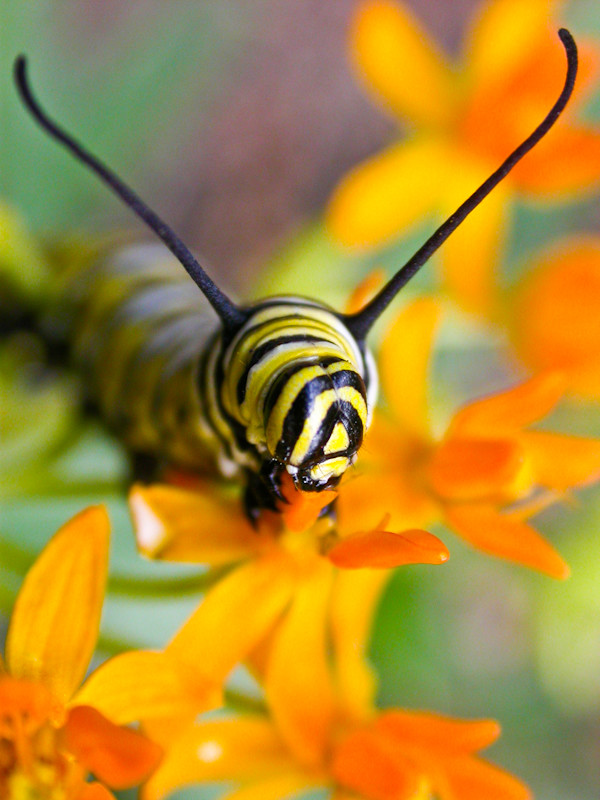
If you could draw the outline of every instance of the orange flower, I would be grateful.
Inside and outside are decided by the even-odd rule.
[[[466,40],[464,64],[452,65],[429,41],[407,7],[390,0],[366,0],[359,8],[352,27],[350,41],[352,57],[365,84],[386,110],[419,130],[352,170],[333,193],[328,212],[328,225],[333,235],[346,247],[372,247],[398,236],[433,211],[447,217],[504,159],[532,131],[554,102],[564,79],[564,56],[556,35],[561,3],[544,0],[488,0]],[[489,314],[495,295],[493,268],[504,243],[506,223],[515,196],[524,195],[533,200],[568,199],[587,190],[600,179],[600,134],[574,120],[574,112],[591,87],[597,52],[579,37],[580,69],[575,97],[562,120],[446,242],[440,254],[446,284],[467,310]]]
[[[566,375],[569,391],[581,397],[600,400],[600,269],[600,237],[589,236],[565,240],[537,257],[531,269],[508,297],[505,306],[505,318],[517,352],[527,366],[536,371],[553,369],[562,371]]]
[[[362,674],[355,671],[355,657],[347,658],[356,634],[353,617],[367,618],[362,609],[361,587],[347,582],[346,593],[331,606],[335,634],[329,647],[321,627],[307,614],[322,613],[323,595],[315,597],[311,587],[293,602],[292,619],[281,620],[282,633],[265,644],[272,651],[262,667],[257,665],[264,687],[269,714],[234,715],[195,723],[168,740],[164,762],[143,789],[143,800],[161,800],[180,787],[196,783],[234,781],[240,786],[225,796],[230,800],[279,800],[310,789],[330,788],[338,800],[430,800],[434,795],[442,800],[478,800],[483,797],[498,800],[525,800],[530,797],[527,788],[516,779],[476,756],[477,751],[491,744],[499,734],[499,726],[493,721],[465,722],[429,714],[394,710],[378,713],[373,706],[373,692],[365,694]],[[362,695],[364,703],[356,704],[357,695]]]
[[[106,580],[109,536],[109,520],[103,507],[91,507],[75,517],[56,533],[28,573],[16,601],[6,640],[6,667],[0,663],[0,797],[10,800],[33,797],[43,800],[102,800],[113,796],[105,786],[118,789],[136,786],[150,775],[161,759],[161,748],[139,733],[122,725],[148,715],[173,712],[188,702],[189,693],[181,667],[162,653],[127,652],[101,666],[78,692],[78,687],[86,671],[96,643]],[[90,771],[100,783],[85,783]]]
[[[372,678],[364,659],[365,640],[373,611],[386,577],[385,568],[412,563],[442,564],[447,558],[447,549],[438,539],[425,531],[413,530],[397,534],[382,528],[342,536],[329,517],[317,519],[321,507],[330,502],[334,493],[297,493],[290,481],[283,489],[290,502],[282,506],[282,514],[263,513],[255,531],[234,502],[219,491],[218,484],[197,481],[195,491],[164,485],[134,488],[129,498],[140,552],[154,558],[234,567],[207,594],[200,606],[167,647],[166,653],[197,672],[201,686],[211,686],[216,696],[236,665],[249,659],[256,663],[258,646],[273,637],[268,657],[277,664],[278,642],[309,628],[315,637],[333,637],[330,609],[344,601],[348,607],[356,608],[355,596],[361,603],[352,620],[342,623],[355,632],[347,657],[356,680],[363,688],[355,694],[355,703],[361,704],[363,695],[371,690]],[[179,729],[207,706],[190,706],[188,715],[183,715],[173,724]],[[311,660],[312,644],[307,643],[299,663]],[[341,572],[334,565],[351,568]]]
[[[382,386],[390,412],[377,414],[364,446],[355,475],[342,487],[337,508],[342,526],[349,519],[367,530],[379,514],[372,497],[387,497],[385,507],[391,515],[388,525],[428,526],[439,520],[480,550],[530,566],[559,579],[568,576],[568,567],[552,547],[525,520],[570,489],[600,478],[600,441],[535,430],[528,427],[548,414],[562,397],[565,385],[561,374],[546,373],[508,390],[474,401],[455,413],[442,437],[432,435],[426,396],[426,379],[433,336],[441,311],[432,299],[420,299],[403,310],[384,340],[380,356]]]

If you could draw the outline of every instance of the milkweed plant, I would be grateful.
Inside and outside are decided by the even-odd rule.
[[[216,797],[237,800],[331,797],[335,800],[591,800],[600,790],[600,593],[600,405],[600,236],[592,229],[600,179],[600,130],[597,126],[600,20],[594,7],[541,0],[485,0],[477,6],[457,55],[445,54],[401,0],[359,0],[352,9],[347,36],[349,62],[359,88],[392,122],[389,144],[345,172],[314,222],[294,234],[245,290],[256,298],[299,292],[354,315],[368,305],[413,250],[489,176],[545,116],[564,84],[565,64],[557,29],[572,28],[579,51],[579,72],[571,102],[554,127],[456,230],[376,326],[374,351],[380,395],[361,450],[338,484],[303,493],[284,472],[276,504],[252,517],[244,511],[240,483],[224,480],[213,468],[191,469],[172,463],[155,464],[150,477],[88,409],[86,387],[62,348],[46,342],[45,333],[57,325],[58,275],[77,275],[96,253],[129,235],[44,231],[9,191],[0,200],[0,395],[2,399],[0,598],[7,636],[0,668],[0,800],[103,800],[138,795],[143,800]]]

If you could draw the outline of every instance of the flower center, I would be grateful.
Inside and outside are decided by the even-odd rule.
[[[61,719],[63,715],[60,707],[43,685],[30,681],[5,677],[0,677],[0,797],[10,800],[70,800],[80,788],[83,775],[81,769],[62,750]]]

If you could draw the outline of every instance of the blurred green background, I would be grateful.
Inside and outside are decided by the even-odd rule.
[[[196,603],[202,576],[195,568],[147,563],[136,557],[124,499],[128,470],[126,454],[81,407],[77,377],[58,364],[48,366],[43,343],[23,330],[14,308],[41,303],[50,280],[44,246],[67,235],[135,226],[129,214],[90,175],[41,134],[18,105],[10,78],[12,60],[19,51],[29,55],[32,82],[47,108],[112,165],[212,263],[222,285],[244,299],[273,291],[304,291],[317,280],[320,297],[338,304],[375,263],[393,266],[419,242],[430,224],[383,252],[364,258],[341,253],[325,236],[318,221],[323,204],[344,171],[397,135],[395,124],[377,111],[356,84],[346,58],[345,37],[355,2],[208,1],[108,0],[20,3],[3,0],[0,38],[0,306],[3,316],[0,355],[1,446],[0,608],[7,613],[26,569],[50,534],[88,502],[107,501],[114,527],[110,591],[105,608],[100,657],[126,647],[163,644]],[[393,577],[378,616],[371,653],[381,675],[380,703],[428,709],[464,716],[491,716],[501,721],[505,734],[489,756],[528,781],[539,800],[597,800],[600,795],[600,491],[579,492],[576,506],[545,512],[538,524],[572,565],[574,577],[562,584],[472,552],[444,531],[437,531],[450,546],[452,559],[442,568],[407,567]],[[507,369],[493,339],[459,319],[449,326],[436,361],[435,402],[441,418],[466,397],[501,383]],[[564,231],[600,230],[597,201],[544,210],[520,206],[506,267],[511,275],[542,242]],[[454,54],[477,0],[411,0],[410,4],[433,35]],[[564,14],[574,31],[600,34],[598,0],[575,0]],[[591,406],[556,418],[565,428],[600,436],[600,412]],[[600,92],[585,111],[589,119],[600,119]],[[431,282],[424,274],[417,291]]]

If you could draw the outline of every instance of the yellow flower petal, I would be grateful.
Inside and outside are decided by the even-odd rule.
[[[273,719],[288,745],[300,763],[313,766],[319,764],[324,756],[334,712],[333,686],[328,662],[326,634],[333,569],[326,561],[318,560],[308,567],[295,591],[292,604],[274,640],[265,678],[265,691]]]
[[[383,339],[380,354],[380,374],[383,392],[397,422],[410,433],[429,438],[429,413],[427,399],[428,376],[434,335],[440,319],[441,311],[440,306],[431,298],[419,298],[401,311]]]
[[[188,668],[164,652],[132,651],[118,655],[101,665],[86,682],[72,702],[77,705],[90,705],[117,724],[127,724],[135,721],[184,714],[192,708],[197,713],[216,707],[221,699],[221,693],[212,683],[207,685],[203,692],[194,676],[190,675]]]
[[[206,596],[198,608],[175,636],[167,648],[169,655],[196,670],[199,689],[205,688],[207,680],[220,687],[234,666],[244,660],[245,656],[262,640],[276,622],[290,601],[294,588],[295,576],[290,564],[285,558],[274,556],[261,558],[238,568],[217,584]]]
[[[465,406],[456,413],[452,420],[447,435],[448,437],[473,436],[498,436],[512,433],[543,418],[554,408],[564,394],[565,384],[564,376],[559,373],[545,373],[509,389],[477,400]]]
[[[598,480],[600,476],[600,441],[586,438],[536,431],[522,433],[521,440],[532,462],[536,483],[547,488],[562,491]]]
[[[142,790],[143,800],[161,800],[176,789],[195,783],[206,783],[220,781],[247,781],[258,780],[294,770],[294,763],[272,723],[263,718],[247,715],[243,716],[200,723],[187,729],[167,752],[159,768]]]
[[[532,43],[551,32],[556,37],[557,24],[553,21],[562,4],[556,0],[529,0],[525,3],[520,0],[490,0],[480,6],[481,12],[476,16],[467,43],[465,60],[476,84],[481,86],[511,77],[520,61],[531,51]]]
[[[352,57],[365,84],[386,107],[402,118],[406,117],[420,126],[439,126],[448,121],[452,112],[456,86],[444,57],[433,44],[406,5],[386,0],[368,0],[359,6],[350,31],[350,44]]]
[[[338,705],[350,719],[364,719],[373,707],[376,688],[376,677],[366,657],[377,607],[383,590],[389,578],[389,573],[382,570],[363,569],[358,571],[340,571],[336,573],[331,602],[331,623]]]
[[[516,562],[545,573],[557,579],[566,579],[570,573],[568,566],[552,546],[532,527],[524,522],[500,513],[492,507],[482,504],[449,505],[445,510],[445,522],[458,535],[478,549],[490,554]]]
[[[65,702],[70,698],[84,676],[96,644],[106,580],[109,538],[109,520],[104,507],[92,507],[77,515],[59,530],[46,546],[27,575],[17,598],[7,637],[6,654],[8,668],[12,676],[41,681],[59,701]]]
[[[217,496],[214,485],[191,491],[164,485],[157,485],[148,487],[137,486],[132,489],[129,500],[139,550],[144,555],[165,560],[191,562],[218,565],[240,560],[255,552],[260,539],[242,514],[230,500]]]
[[[331,233],[341,244],[348,247],[367,248],[398,237],[438,207],[442,186],[452,166],[446,146],[442,142],[424,137],[419,137],[390,147],[362,163],[345,176],[332,195],[326,214],[326,222]]]
[[[494,311],[494,304],[498,295],[497,278],[506,238],[506,232],[509,213],[509,201],[513,192],[510,182],[504,181],[480,204],[446,241],[440,251],[443,280],[453,299],[469,312],[489,317]],[[452,157],[452,170],[443,188],[442,214],[444,218],[452,214],[491,173],[500,163],[480,161],[470,153],[461,152],[457,149]],[[508,156],[510,150],[509,146],[503,157]]]

